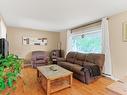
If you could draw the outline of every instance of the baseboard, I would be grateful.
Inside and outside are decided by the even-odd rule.
[[[101,74],[104,76],[110,77],[112,75],[103,73]]]
[[[118,81],[119,79],[113,76],[111,76],[111,79],[115,81]]]
[[[103,76],[110,78],[115,81],[118,81],[119,79],[113,76],[108,74],[102,73],[102,77]]]
[[[102,76],[106,77],[111,78],[111,76],[107,74],[102,73]]]

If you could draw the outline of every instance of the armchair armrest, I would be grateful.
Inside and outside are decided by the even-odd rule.
[[[36,64],[35,63],[36,60],[32,59],[31,60],[31,64],[33,68],[34,68]]]
[[[43,60],[47,60],[48,62],[49,58],[50,57],[44,57]]]
[[[50,62],[50,57],[46,57],[45,60],[48,65]]]

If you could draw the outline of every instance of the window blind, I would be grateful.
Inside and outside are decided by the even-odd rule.
[[[90,24],[87,25],[87,24],[78,28],[72,29],[71,32],[73,34],[77,34],[86,33],[92,31],[98,30],[101,29],[101,21],[100,21]]]

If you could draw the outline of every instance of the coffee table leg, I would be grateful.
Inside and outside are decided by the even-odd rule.
[[[47,90],[46,88],[47,92],[46,90],[47,95],[50,95],[50,80],[47,80]]]
[[[72,74],[68,77],[71,78],[69,80],[70,88],[72,85],[72,81],[73,77],[72,79]]]

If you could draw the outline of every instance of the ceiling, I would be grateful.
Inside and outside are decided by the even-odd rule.
[[[60,31],[80,25],[103,17],[112,15],[123,11],[127,10],[127,0],[0,0],[0,15],[2,15],[3,16],[6,23],[9,26],[21,27],[26,28],[38,29],[52,31]]]

